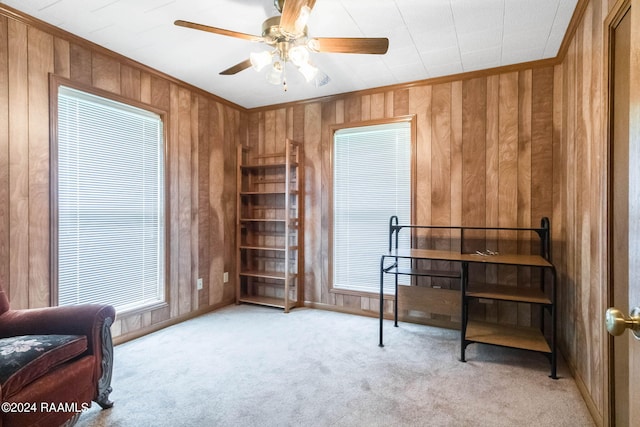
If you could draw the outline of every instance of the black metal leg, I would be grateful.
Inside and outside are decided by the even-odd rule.
[[[556,326],[556,272],[554,267],[551,271],[552,277],[551,290],[552,296],[551,315],[551,379],[557,379],[557,363],[556,340],[556,333],[557,335]]]
[[[461,276],[460,280],[461,296],[461,305],[462,309],[461,316],[460,351],[460,359],[462,362],[466,362],[465,349],[466,351],[466,332],[468,317],[468,311],[466,295],[466,291],[468,267],[468,263],[461,263]]]
[[[379,300],[380,298],[379,307],[379,347],[384,347],[383,342],[383,330],[384,308],[384,294],[383,290],[384,272],[384,261],[385,257],[382,256],[380,264],[380,289]]]
[[[394,276],[395,280],[394,287],[394,326],[398,328],[398,276],[396,273]],[[396,259],[396,266],[398,262]]]

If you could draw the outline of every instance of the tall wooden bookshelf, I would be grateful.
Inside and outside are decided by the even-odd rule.
[[[237,247],[237,275],[236,302],[257,304],[280,308],[287,312],[303,303],[303,291],[304,241],[303,237],[304,199],[303,148],[301,143],[287,139],[282,152],[257,154],[256,149],[238,146],[238,156],[237,181],[238,185],[236,237]]]

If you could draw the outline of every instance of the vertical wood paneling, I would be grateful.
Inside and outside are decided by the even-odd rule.
[[[461,217],[460,224],[474,226],[485,226],[486,217],[486,150],[487,90],[487,80],[483,78],[477,78],[463,82],[462,113],[462,133],[463,137],[462,146],[462,191],[459,197],[461,201]],[[466,252],[472,252],[487,249],[485,232],[469,232],[464,235],[469,241],[466,247],[460,248]],[[469,273],[475,277],[485,274],[485,266],[471,265]],[[476,307],[472,306],[470,316],[484,317],[484,305],[478,304]]]
[[[606,242],[607,228],[605,219],[609,211],[605,190],[607,151],[601,141],[605,140],[605,125],[606,121],[602,115],[604,110],[601,102],[604,91],[603,74],[603,23],[606,17],[601,4],[594,3],[589,35],[591,42],[591,46],[589,99],[594,101],[588,101],[591,132],[591,140],[589,144],[589,186],[586,190],[589,194],[589,204],[586,208],[590,212],[588,225],[589,231],[589,249],[588,253],[590,294],[587,311],[591,313],[598,312],[600,316],[587,315],[589,340],[588,344],[592,355],[587,369],[592,373],[590,380],[591,396],[600,406],[604,405],[607,390],[602,384],[602,374],[607,368],[603,359],[603,351],[609,338],[602,328],[604,311],[607,307],[606,288],[607,268],[606,263],[606,246],[598,244]],[[637,0],[634,7],[638,7]],[[593,82],[602,82],[594,85]]]
[[[371,95],[371,111],[370,116],[372,120],[379,119],[384,117],[385,99],[385,95],[382,91]]]
[[[171,107],[171,103],[173,99],[171,90],[171,86],[169,82],[163,79],[161,79],[153,75],[150,82],[151,90],[151,104],[157,107],[166,111],[172,111]]]
[[[199,308],[199,292],[197,289],[197,280],[201,277],[199,273],[199,227],[200,223],[199,172],[199,142],[201,137],[199,127],[199,114],[200,106],[199,97],[194,95],[190,100],[190,175],[191,173],[190,182],[191,186],[190,203],[191,208],[190,217],[190,240],[191,244],[190,251],[190,262],[191,266],[190,276],[191,280],[189,284],[191,288],[190,291],[191,301],[190,308]],[[191,289],[195,286],[195,290]]]
[[[196,234],[197,240],[197,249],[198,253],[196,259],[198,264],[196,277],[203,279],[203,289],[196,292],[197,296],[196,307],[201,308],[208,305],[209,300],[210,275],[208,262],[211,258],[211,228],[210,221],[213,212],[209,204],[209,183],[210,179],[209,158],[212,140],[209,137],[210,132],[209,107],[208,99],[199,96],[198,103],[198,147],[197,160],[198,158],[197,189],[198,221]]]
[[[226,162],[224,153],[229,151],[225,149],[224,140],[224,127],[221,122],[224,118],[217,103],[209,102],[209,123],[210,135],[209,152],[207,158],[207,164],[209,179],[208,195],[209,223],[210,230],[209,237],[210,264],[208,268],[209,304],[216,304],[222,302],[223,298],[224,288],[221,275],[224,271],[224,256],[219,249],[225,248],[223,211],[224,213],[225,176],[224,171]],[[230,277],[235,277],[235,269],[230,271]]]
[[[361,101],[360,97],[351,97],[345,100],[345,109],[344,107],[345,115],[345,122],[357,122],[361,121]]]
[[[445,225],[451,223],[451,187],[452,183],[451,170],[451,158],[452,144],[451,137],[452,129],[451,118],[452,102],[451,91],[452,83],[447,83],[434,86],[432,90],[431,167],[430,175],[431,187],[431,223],[435,225]],[[451,243],[449,239],[451,234],[449,230],[434,230],[431,234],[434,249],[451,250]],[[450,268],[447,262],[432,262],[433,268],[443,270]],[[447,280],[432,278],[433,286],[448,286]]]
[[[224,234],[224,254],[218,254],[223,261],[224,271],[229,271],[235,275],[235,259],[224,255],[233,254],[236,247],[235,235],[233,231],[235,226],[235,217],[237,185],[234,178],[236,171],[236,149],[238,144],[246,142],[242,136],[240,129],[246,129],[246,119],[236,110],[225,105],[220,105],[220,122],[223,137],[218,142],[223,145],[224,161],[222,168],[224,172],[224,182],[223,195],[220,206],[222,230]],[[222,278],[218,277],[215,281],[222,290],[222,297],[225,302],[235,297],[233,282],[222,286]]]
[[[152,105],[151,84],[151,77],[149,73],[145,72],[140,72],[140,100],[144,103]]]
[[[8,23],[5,17],[0,16],[0,259],[5,260],[10,259],[10,197],[9,180],[10,176],[9,159],[9,76],[9,63],[8,46],[9,42],[8,31]],[[9,264],[6,262],[0,262],[0,282],[7,292],[9,292],[8,285],[10,279],[9,270]]]
[[[361,101],[361,117],[363,121],[367,121],[371,119],[371,95],[363,95]]]
[[[531,208],[532,204],[531,191],[531,140],[532,124],[531,120],[532,110],[532,70],[524,70],[519,73],[518,92],[519,96],[518,105],[518,149],[517,218],[517,227],[531,227]],[[517,304],[517,325],[527,326],[531,324],[532,307],[528,304]],[[518,234],[517,251],[528,255],[531,251],[531,244],[538,243],[528,241],[532,237],[527,233]],[[528,287],[531,283],[531,268],[519,268],[518,272],[517,285]]]
[[[29,159],[28,163],[29,179],[29,307],[45,307],[50,304],[49,289],[49,242],[50,238],[49,215],[49,102],[48,95],[49,91],[48,76],[54,69],[54,56],[53,37],[40,30],[33,28],[29,28],[27,54],[29,61],[28,67],[29,103],[28,129],[29,135]]]
[[[554,162],[553,144],[554,140],[553,129],[553,97],[555,86],[553,68],[533,70],[532,79],[531,154],[531,187],[532,211],[531,216],[532,224],[537,226],[540,218],[546,213],[551,212],[553,208]]]
[[[432,153],[431,168],[431,209],[432,223],[436,225],[445,225],[450,223],[451,171],[451,83],[433,86],[431,155]],[[448,249],[448,247],[439,249]]]
[[[590,46],[586,49],[581,49],[577,51],[575,68],[578,73],[574,86],[576,99],[575,110],[575,134],[576,140],[574,144],[575,164],[574,173],[575,187],[575,206],[573,222],[575,230],[574,241],[574,248],[576,256],[574,260],[575,277],[577,282],[588,283],[588,269],[589,263],[586,258],[589,251],[588,230],[589,212],[585,209],[589,195],[589,185],[580,185],[585,179],[589,180],[588,171],[588,153],[590,140],[589,117],[585,112],[590,108],[585,104],[589,101],[588,92],[588,87],[591,83],[589,77],[591,68],[590,59],[591,51]],[[580,310],[576,311],[576,335],[579,341],[589,345],[587,312],[585,309],[589,303],[590,286],[585,286],[575,293],[576,305]],[[584,47],[588,42],[590,31],[592,7],[588,7],[584,15],[583,24],[576,34],[576,40],[578,44]],[[592,354],[590,349],[586,349],[584,355],[577,360],[579,370],[585,372],[584,380],[588,385],[591,381],[591,372],[587,369]]]
[[[179,181],[179,147],[180,135],[179,131],[180,127],[179,116],[179,89],[176,85],[170,84],[170,116],[168,133],[169,133],[166,164],[168,175],[168,189],[166,193],[169,199],[169,205],[173,207],[167,214],[169,229],[169,241],[167,247],[171,254],[180,254],[180,220],[179,211],[180,201],[179,196],[180,192]],[[179,260],[178,256],[172,256],[167,260],[168,266],[168,283],[174,286],[168,285],[168,298],[170,309],[170,316],[174,317],[179,315],[179,287],[180,279]]]
[[[430,185],[431,181],[430,177],[431,165],[431,118],[432,90],[430,86],[420,86],[411,89],[409,101],[409,111],[416,115],[416,121],[420,124],[417,128],[416,135],[416,142],[415,163],[416,167],[415,176],[415,217],[414,222],[422,224],[427,224],[431,223],[431,196]]]
[[[120,94],[121,86],[120,63],[114,59],[105,55],[97,53],[92,54],[92,86],[111,92]]]
[[[500,75],[499,128],[498,142],[499,146],[498,161],[498,175],[497,180],[499,188],[498,195],[498,222],[500,227],[510,227],[517,226],[518,204],[518,131],[519,127],[518,118],[518,72],[514,72]],[[517,313],[513,303],[497,302],[499,321],[513,324],[517,324]],[[516,237],[514,232],[502,232],[498,234],[499,241],[498,252],[511,253],[517,251]],[[498,278],[500,283],[511,284],[516,283],[517,277],[515,268],[498,266]]]
[[[556,67],[553,77],[539,71],[534,77],[534,106],[539,105],[540,121],[546,120],[543,116],[553,115],[553,131],[538,125],[539,132],[552,133],[553,194],[554,224],[552,234],[554,238],[553,255],[560,274],[560,344],[596,421],[602,423],[607,399],[605,378],[604,353],[607,338],[603,324],[607,290],[605,265],[607,256],[607,201],[605,181],[607,175],[603,94],[607,86],[602,74],[605,66],[603,24],[610,4],[605,0],[591,0],[561,65]],[[553,111],[549,113],[549,108],[543,100],[549,98],[539,90],[546,87],[553,78]],[[536,152],[537,136],[534,129],[533,140],[532,162],[544,163],[544,148]],[[539,189],[549,185],[549,180],[540,173]],[[538,192],[534,178],[534,194]],[[540,141],[546,140],[546,136],[540,135]],[[539,94],[542,98],[537,102],[535,97]],[[543,198],[541,203],[549,203]]]
[[[92,79],[92,55],[90,50],[75,43],[70,43],[70,72],[69,74],[71,79],[78,82],[91,85]]]
[[[67,78],[70,78],[70,46],[69,42],[60,38],[56,37],[54,40],[54,73],[59,76]]]
[[[393,103],[393,111],[392,116],[405,116],[410,113],[409,106],[409,89],[400,89],[394,92]]]
[[[192,213],[191,198],[191,95],[188,90],[181,88],[178,91],[178,149],[178,206],[178,222],[179,248],[178,252],[179,290],[178,294],[179,304],[179,314],[182,315],[191,311],[193,281],[191,275],[191,229],[192,225],[191,218]]]
[[[462,195],[463,175],[463,100],[462,81],[457,81],[452,83],[451,88],[451,146],[450,169],[450,224],[462,224],[462,206],[463,200]],[[460,243],[452,242],[452,248],[458,248]]]
[[[322,241],[323,232],[322,211],[322,160],[323,152],[321,142],[322,107],[318,102],[304,106],[303,139],[305,158],[304,164],[306,181],[304,185],[305,189],[305,266],[304,271],[305,301],[321,301],[322,290],[323,266],[325,262],[323,258]]]
[[[486,193],[485,200],[486,204],[485,223],[487,227],[499,227],[499,184],[498,180],[499,174],[499,142],[500,128],[499,124],[500,110],[500,75],[487,77],[487,102],[486,125],[486,151],[485,155],[486,167],[485,179],[486,185]],[[486,245],[489,250],[498,251],[498,236],[496,231],[489,231],[486,236]],[[498,266],[487,266],[486,271],[486,282],[493,284],[498,283]],[[497,321],[498,312],[496,303],[485,307],[485,318],[490,321]]]
[[[342,103],[338,101],[334,103],[324,103],[321,108],[321,144],[320,148],[321,154],[321,178],[319,190],[320,192],[320,205],[317,206],[320,211],[320,221],[323,232],[321,234],[321,262],[320,266],[321,276],[320,280],[321,284],[320,302],[327,304],[335,304],[335,294],[330,292],[330,276],[332,273],[332,267],[330,250],[329,246],[331,241],[330,231],[330,209],[332,209],[333,203],[331,199],[332,195],[329,187],[332,179],[332,169],[330,160],[332,151],[333,135],[329,128],[332,124],[342,123],[342,118],[340,114]],[[308,208],[305,211],[306,215],[310,215],[312,209]],[[305,132],[306,138],[309,134]],[[309,175],[305,174],[308,180]]]
[[[126,65],[122,65],[120,69],[121,89],[121,94],[127,98],[140,101],[141,99],[141,71],[134,68]]]
[[[431,130],[432,110],[432,86],[419,86],[411,88],[409,99],[409,111],[415,115],[417,124],[415,151],[414,192],[414,217],[409,221],[420,224],[428,224],[432,223],[431,206],[431,167],[432,157],[431,148],[432,134]],[[415,243],[418,248],[429,248],[430,235],[427,231],[421,230],[415,236]],[[416,280],[417,284],[421,286],[431,286],[431,278],[423,277]],[[430,262],[420,262],[417,267],[430,269]]]
[[[10,234],[9,263],[10,269],[9,296],[13,306],[17,308],[26,308],[30,305],[28,299],[29,293],[29,196],[28,192],[29,180],[29,151],[28,130],[29,126],[28,89],[27,27],[23,24],[9,19],[8,26],[9,41],[8,46],[9,68],[9,152]]]
[[[461,210],[463,220],[462,225],[483,226],[486,220],[485,216],[486,210],[486,129],[487,105],[487,81],[483,77],[463,82],[462,122],[463,128],[463,171],[461,200],[462,204]]]

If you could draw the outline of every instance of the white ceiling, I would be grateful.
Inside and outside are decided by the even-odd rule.
[[[3,0],[5,4],[246,108],[250,108],[367,89],[554,57],[557,53],[578,0],[317,0],[308,23],[309,37],[386,37],[390,40],[387,55],[369,55],[314,53],[313,63],[330,76],[332,82],[319,88],[304,82],[294,69],[288,73],[288,91],[265,82],[264,71],[245,70],[233,76],[220,76],[219,72],[248,58],[249,53],[264,50],[265,44],[174,26],[173,22],[178,19],[261,36],[263,20],[278,13],[271,0]]]

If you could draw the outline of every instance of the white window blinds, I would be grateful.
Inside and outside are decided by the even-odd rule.
[[[334,288],[371,292],[379,291],[380,256],[388,251],[388,240],[389,218],[397,214],[401,223],[411,223],[411,130],[409,121],[338,130],[334,135],[333,168],[333,284]],[[410,233],[401,233],[400,247],[409,247]],[[385,283],[386,292],[392,292],[392,283]],[[408,280],[400,276],[401,282]]]
[[[57,182],[57,254],[58,304],[103,303],[113,305],[119,312],[164,300],[165,268],[164,149],[163,124],[160,116],[152,112],[61,86],[58,95]]]

